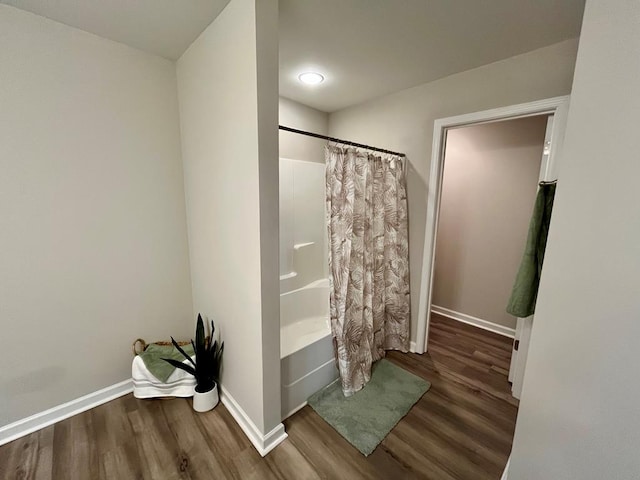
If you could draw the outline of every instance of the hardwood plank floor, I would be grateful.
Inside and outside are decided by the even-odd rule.
[[[289,438],[264,458],[260,457],[223,405],[206,414],[197,414],[191,409],[190,400],[140,400],[128,395],[19,439],[0,448],[0,479],[24,479],[370,479],[499,480],[511,447],[518,402],[511,396],[507,376],[512,345],[509,339],[433,314],[431,324],[429,353],[424,355],[389,353],[388,359],[432,383],[431,389],[400,422],[369,457],[363,456],[318,416],[309,406],[285,421]]]

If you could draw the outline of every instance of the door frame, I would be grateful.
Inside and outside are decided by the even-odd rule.
[[[447,131],[453,128],[547,114],[554,114],[554,120],[552,128],[550,150],[546,164],[542,165],[541,180],[557,180],[558,154],[562,148],[570,96],[561,96],[542,100],[482,111],[439,119],[434,122],[433,142],[430,172],[427,193],[427,208],[419,302],[417,333],[415,353],[423,353],[427,351],[433,284],[435,252],[443,173],[446,138]]]

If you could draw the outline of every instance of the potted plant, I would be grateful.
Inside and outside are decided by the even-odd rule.
[[[164,358],[168,363],[189,373],[195,377],[196,385],[193,400],[194,411],[205,412],[214,408],[219,403],[218,385],[220,368],[224,346],[224,341],[219,346],[214,337],[215,328],[213,320],[211,323],[210,336],[205,336],[204,321],[199,313],[197,321],[195,342],[191,340],[195,356],[195,362],[179,345],[171,336],[174,347],[187,359],[189,363],[183,363],[174,359]]]

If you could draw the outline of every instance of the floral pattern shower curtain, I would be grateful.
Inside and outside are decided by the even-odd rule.
[[[326,146],[326,209],[329,238],[330,292],[331,327],[344,396],[349,396],[361,389],[370,380],[372,363],[385,356],[385,350],[408,351],[410,330],[410,307],[407,206],[406,185],[403,159],[397,156],[376,154],[356,149]]]

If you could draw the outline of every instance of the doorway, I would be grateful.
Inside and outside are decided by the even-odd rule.
[[[522,256],[523,246],[526,240],[531,210],[535,200],[549,114],[460,127],[450,130],[447,134],[435,255],[432,306],[433,313],[513,338],[515,334],[516,319],[505,310]]]
[[[553,117],[545,114],[452,128],[448,131],[445,146],[443,175],[435,249],[432,302],[428,349],[451,341],[449,334],[455,332],[461,349],[468,352],[468,359],[474,361],[479,376],[487,376],[488,383],[503,384],[506,395],[512,392],[506,380],[512,380],[510,359],[515,357],[512,348],[517,319],[505,310],[521,262],[532,210],[535,201],[543,156],[547,126]],[[468,375],[473,378],[476,371],[468,370]],[[473,326],[464,329],[459,323]],[[488,335],[478,329],[494,332]]]
[[[543,153],[539,173],[539,181],[548,181],[557,179],[556,169],[564,133],[569,97],[559,97],[550,99],[437,120],[434,126],[434,141],[430,177],[428,191],[427,215],[423,262],[422,283],[425,287],[420,291],[419,308],[418,333],[416,352],[421,353],[427,352],[430,318],[433,306],[434,294],[435,264],[439,217],[441,213],[445,158],[448,133],[464,127],[537,116],[552,118],[546,130]],[[532,317],[517,319],[515,327],[511,324],[498,333],[513,335],[519,348],[513,352],[511,371],[520,371],[519,385],[520,389],[526,360]],[[490,322],[497,325],[501,322]]]

